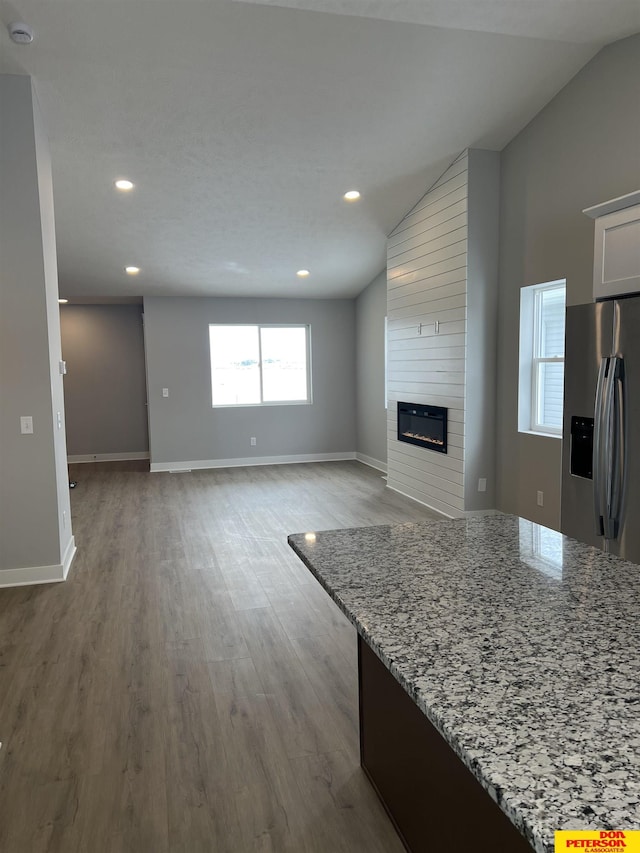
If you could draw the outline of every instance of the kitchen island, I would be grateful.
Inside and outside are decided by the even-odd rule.
[[[640,568],[515,516],[497,515],[467,519],[295,534],[288,542],[358,630],[360,647],[361,754],[364,766],[411,849],[517,850],[509,841],[491,843],[496,802],[508,822],[536,853],[552,853],[555,829],[640,829]],[[406,790],[425,792],[417,822],[425,831],[405,826],[386,796],[404,774],[414,776],[414,768],[392,767],[393,754],[379,756],[386,739],[401,757],[416,739],[416,764],[445,746],[452,759],[443,758],[412,778]],[[479,839],[476,794],[465,792],[467,778],[487,801],[487,839]],[[419,713],[426,731],[415,736],[411,712]],[[401,696],[387,701],[399,684]],[[367,754],[372,755],[374,768],[367,767]],[[451,826],[451,814],[457,814],[457,826]],[[468,848],[455,846],[465,837]],[[396,740],[403,733],[408,746]],[[399,797],[400,812],[407,797]],[[436,808],[430,799],[436,789]]]

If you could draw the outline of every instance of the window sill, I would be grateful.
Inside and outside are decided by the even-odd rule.
[[[534,436],[539,437],[562,440],[562,433],[554,433],[538,431],[518,429],[519,434],[530,435]]]
[[[253,403],[241,404],[237,403],[231,404],[216,404],[212,405],[212,409],[223,409],[246,408],[262,408],[282,406],[312,406],[312,401],[308,400],[306,401],[287,401],[273,402]]]

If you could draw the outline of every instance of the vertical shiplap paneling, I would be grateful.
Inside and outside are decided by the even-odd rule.
[[[451,516],[464,515],[464,443],[467,280],[467,155],[465,151],[443,175],[391,234],[388,243],[387,278],[388,342],[388,486]],[[449,409],[448,453],[444,455],[397,441],[397,405],[398,400],[445,406]],[[435,332],[435,321],[439,321],[439,334]]]

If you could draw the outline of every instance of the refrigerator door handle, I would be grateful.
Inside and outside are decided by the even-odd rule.
[[[595,404],[593,459],[593,492],[596,535],[600,536],[604,535],[604,524],[603,520],[604,510],[602,474],[603,434],[603,406],[605,386],[607,379],[608,358],[601,358],[596,389]]]
[[[625,463],[625,439],[624,426],[625,422],[624,401],[624,359],[620,357],[612,357],[610,369],[613,392],[613,404],[612,453],[610,467],[612,482],[609,512],[609,531],[611,535],[606,538],[616,538],[618,534],[623,480]],[[605,536],[607,526],[605,521]]]
[[[617,357],[610,357],[608,361],[604,391],[602,415],[603,425],[603,446],[601,460],[603,467],[601,471],[601,488],[603,492],[603,499],[601,506],[603,510],[604,536],[607,540],[615,539],[617,535],[615,513],[613,502],[616,477],[616,420],[615,395],[618,361]]]

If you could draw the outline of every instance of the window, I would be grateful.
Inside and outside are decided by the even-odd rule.
[[[310,403],[310,330],[308,326],[277,325],[209,325],[212,392],[212,406],[244,406]]]
[[[561,436],[562,430],[564,370],[564,341],[566,282],[562,280],[521,288],[520,335],[519,429],[519,430]]]

